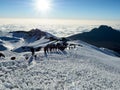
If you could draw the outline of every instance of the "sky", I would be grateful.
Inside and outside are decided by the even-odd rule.
[[[120,0],[47,0],[45,1],[50,1],[50,10],[49,10],[45,12],[39,11],[41,10],[36,10],[36,6],[35,4],[36,0],[0,0],[0,18],[32,18],[53,19],[68,19],[85,20],[115,20],[120,21]]]

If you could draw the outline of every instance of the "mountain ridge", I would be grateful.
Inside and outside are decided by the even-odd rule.
[[[9,32],[12,33],[13,38],[14,37],[22,38],[29,42],[34,42],[35,41],[41,39],[43,37],[48,38],[52,37],[57,38],[55,36],[47,32],[45,32],[41,30],[36,28],[37,29],[32,29],[29,31],[17,31]],[[31,41],[30,40],[31,38]],[[33,39],[33,40],[32,41],[32,39]]]
[[[7,48],[8,46],[10,50],[11,49],[17,48],[28,45],[37,41],[41,41],[42,37],[43,38],[48,41],[55,40],[59,39],[55,36],[47,32],[45,32],[41,30],[36,28],[37,29],[32,29],[29,31],[18,31],[6,32],[6,34],[1,35],[0,38],[0,47],[1,45],[0,51],[3,51],[9,49]]]
[[[112,27],[105,25],[101,25],[100,27],[92,29],[90,32],[85,32],[78,34],[67,37],[68,38],[72,40],[82,40],[93,45],[97,46],[98,47],[102,47],[110,49],[115,51],[119,53],[120,53],[120,38],[119,40],[120,36],[120,31],[117,30],[112,28]]]

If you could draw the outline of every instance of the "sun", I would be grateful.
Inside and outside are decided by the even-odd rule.
[[[49,11],[51,7],[51,3],[50,0],[35,0],[35,4],[34,5],[36,10],[40,12],[44,12]]]

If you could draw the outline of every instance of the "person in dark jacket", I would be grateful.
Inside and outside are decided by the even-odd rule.
[[[35,55],[35,50],[32,46],[30,49],[32,53],[32,56]]]

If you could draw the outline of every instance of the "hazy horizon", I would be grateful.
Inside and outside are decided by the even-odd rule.
[[[2,19],[4,18],[0,19],[0,31],[10,32],[11,31],[31,31],[29,30],[37,28],[41,30],[52,34],[59,37],[63,37],[72,35],[84,32],[87,32],[93,29],[93,28],[97,28],[101,25],[106,25],[110,26],[115,29],[120,30],[120,26],[119,21],[115,23],[115,21],[113,24],[113,21],[103,21],[93,20],[95,21],[91,20],[90,21],[86,20],[63,20],[53,19],[55,20],[49,19],[50,20],[46,19]]]
[[[38,18],[0,18],[0,24],[69,24],[67,25],[71,24],[75,25],[73,24],[82,25],[114,25],[112,24],[117,25],[115,24],[119,25],[120,24],[120,20],[98,20],[100,19],[96,20],[84,20],[80,19],[82,20],[78,19],[52,19]]]

